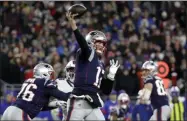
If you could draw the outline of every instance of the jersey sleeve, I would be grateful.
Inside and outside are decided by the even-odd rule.
[[[45,85],[45,91],[47,95],[52,96],[60,100],[67,101],[69,97],[70,93],[65,93],[59,90],[58,91],[57,84],[55,81],[48,80],[48,81]]]
[[[55,80],[56,81],[48,80],[44,83],[44,86],[49,89],[53,89],[57,88],[57,81]]]
[[[87,58],[89,58],[89,57],[91,53],[90,49],[85,39],[79,31],[77,28],[75,31],[74,29],[74,34],[81,49],[81,53]]]
[[[153,83],[153,77],[150,76],[148,77],[144,80],[144,84],[151,83]]]
[[[100,88],[103,94],[104,93],[105,95],[109,95],[111,93],[113,86],[114,81],[111,80],[107,78],[103,78],[101,82],[101,84]]]
[[[41,111],[45,111],[52,110],[57,108],[59,107],[50,107],[47,105],[45,105],[42,109]]]

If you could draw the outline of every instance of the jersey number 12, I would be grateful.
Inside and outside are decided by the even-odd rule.
[[[24,83],[22,86],[21,91],[19,92],[17,97],[20,97],[18,96],[22,95],[22,99],[26,101],[30,101],[29,102],[33,100],[34,94],[30,89],[37,89],[37,88],[36,84],[34,84]]]

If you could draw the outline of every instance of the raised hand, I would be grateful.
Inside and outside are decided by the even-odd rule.
[[[79,14],[70,14],[72,13],[68,11],[66,14],[66,16],[73,30],[76,30],[77,28],[76,22],[74,18],[74,17],[78,15]]]
[[[119,64],[117,59],[116,63],[113,59],[109,61],[111,62],[110,63],[109,74],[107,76],[109,79],[114,80],[115,75],[117,71],[120,66],[120,64]]]

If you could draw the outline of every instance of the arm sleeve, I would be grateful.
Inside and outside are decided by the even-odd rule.
[[[48,95],[56,98],[60,100],[67,101],[69,97],[70,93],[69,91],[69,93],[65,93],[59,90],[58,91],[57,84],[58,83],[49,80],[45,85],[46,90],[45,90],[47,94]]]
[[[79,31],[77,28],[75,31],[74,29],[74,34],[81,49],[82,54],[88,58],[89,58],[90,54],[90,50],[88,45],[85,39]]]
[[[50,89],[48,92],[49,95],[54,97],[60,100],[67,101],[69,97],[69,95],[72,93],[65,93],[61,91],[56,88],[57,89]]]
[[[111,93],[113,86],[114,81],[111,80],[107,78],[103,78],[101,82],[101,87],[100,88],[103,94],[104,93],[105,95],[109,95]]]
[[[46,105],[46,106],[43,107],[41,111],[45,111],[52,110],[57,108],[59,107],[50,107]]]

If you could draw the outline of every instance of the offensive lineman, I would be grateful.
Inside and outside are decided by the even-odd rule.
[[[144,87],[143,89],[139,91],[139,98],[144,99],[142,100],[147,100],[151,99],[151,103],[154,109],[154,111],[152,117],[151,116],[150,121],[156,120],[155,121],[167,120],[169,118],[171,110],[169,104],[168,97],[166,91],[165,91],[162,79],[156,76],[157,72],[157,64],[152,61],[146,61],[142,66],[142,77],[144,80]]]
[[[40,111],[45,110],[49,110],[48,103],[51,96],[61,100],[67,101],[68,98],[70,93],[65,93],[58,90],[57,87],[56,83],[53,81],[52,80],[54,76],[54,70],[52,66],[46,63],[40,63],[35,66],[33,71],[34,77],[35,78],[32,78],[25,80],[19,93],[18,93],[16,101],[10,106],[6,109],[2,117],[2,120],[21,120],[25,121],[26,120],[28,121],[34,118]]]
[[[104,94],[110,94],[113,84],[115,75],[119,67],[118,61],[114,62],[114,60],[110,60],[110,65],[109,72],[106,79],[103,79],[104,71],[104,65],[101,60],[101,58],[106,49],[106,44],[107,40],[105,35],[103,32],[99,31],[92,31],[87,34],[86,39],[82,36],[77,27],[76,23],[74,19],[75,14],[72,15],[70,12],[67,12],[66,15],[71,26],[80,48],[77,52],[76,57],[76,66],[75,73],[74,88],[70,97],[67,104],[68,110],[67,121],[72,120],[105,120],[105,119],[99,107],[103,107],[103,103],[98,93],[99,93],[100,89]]]
[[[64,79],[60,78],[56,79],[58,89],[61,91],[62,91],[66,93],[72,92],[74,86],[73,82],[74,84],[75,74],[75,62],[76,61],[72,60],[68,62],[64,70],[65,70],[65,73],[66,77]],[[67,113],[66,102],[64,101],[62,101],[56,99],[52,100],[49,104],[50,107],[61,107],[53,110],[51,110],[52,115],[55,120],[60,120],[56,115],[56,113],[60,112],[61,108],[62,110],[63,116],[63,120],[65,120],[67,115]]]

